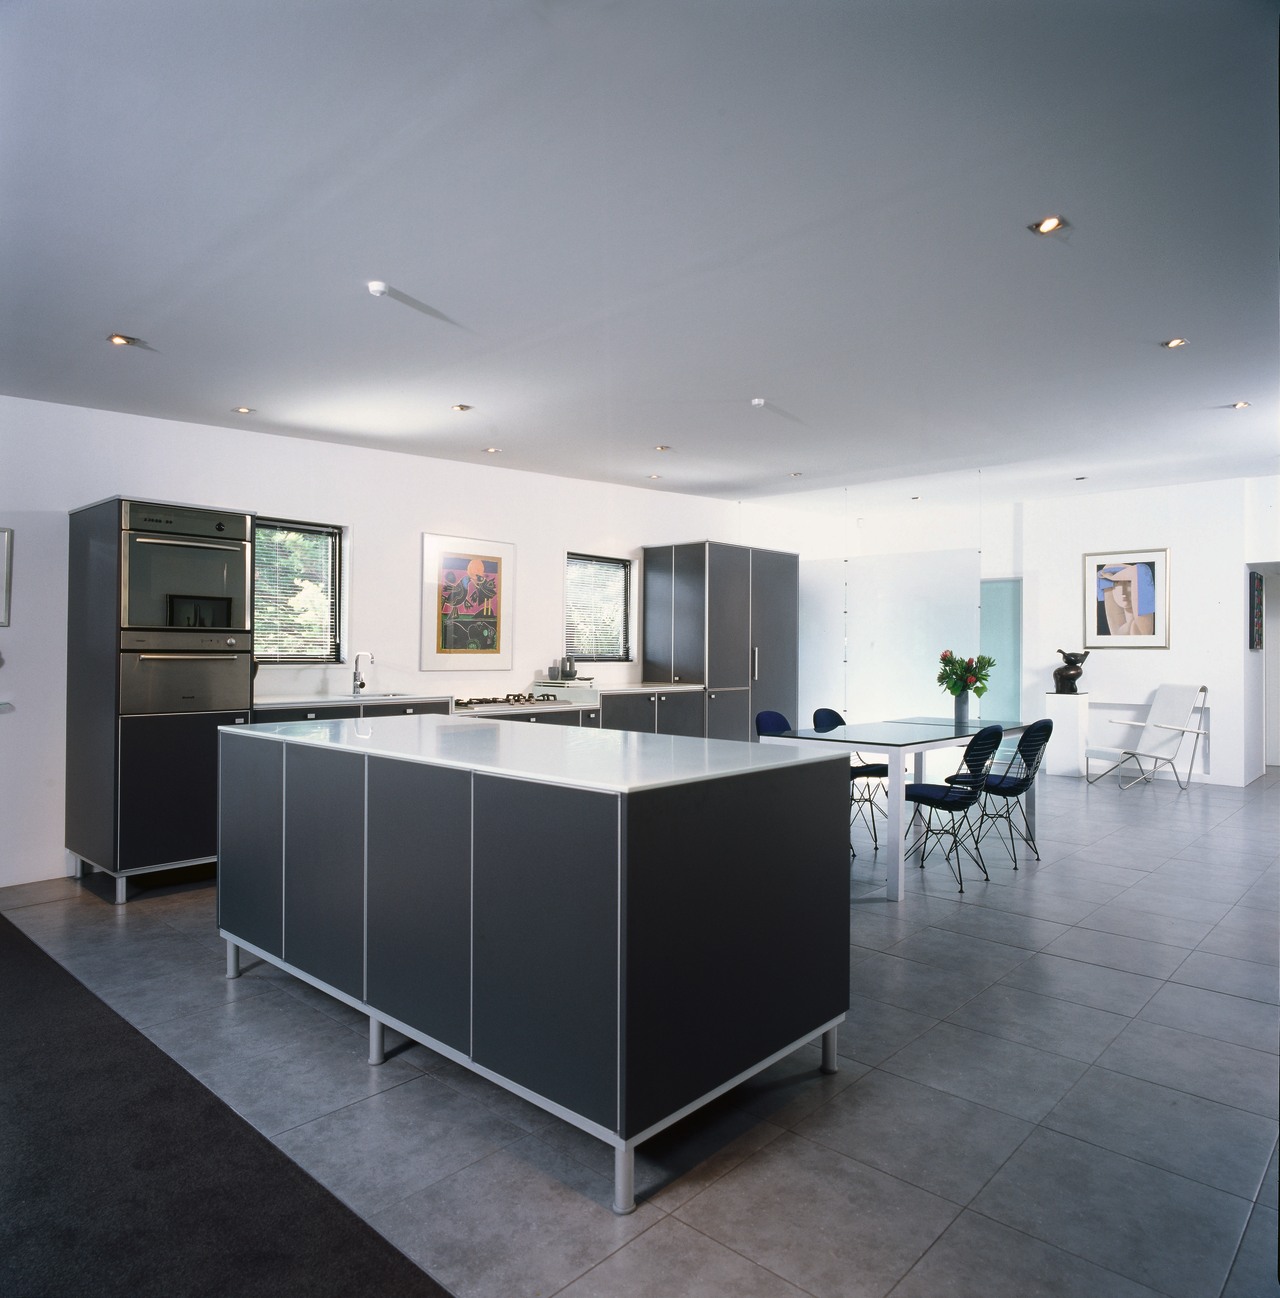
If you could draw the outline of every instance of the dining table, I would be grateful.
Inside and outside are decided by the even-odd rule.
[[[991,725],[1000,725],[1006,736],[1020,732],[1030,723],[986,718],[958,722],[954,717],[916,716],[877,721],[855,722],[827,730],[797,729],[784,732],[778,739],[820,742],[856,750],[865,762],[867,754],[883,755],[887,763],[887,826],[878,851],[887,866],[887,898],[894,901],[902,900],[907,852],[904,840],[910,819],[906,805],[906,757],[913,757],[913,783],[924,782],[925,755],[931,751],[963,745],[980,730]],[[1022,798],[1031,835],[1035,833],[1034,781]],[[993,766],[998,770],[1003,759],[998,755]]]

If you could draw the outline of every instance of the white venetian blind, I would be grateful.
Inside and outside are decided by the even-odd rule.
[[[625,661],[630,659],[629,620],[630,560],[570,553],[567,557],[565,592],[566,619],[565,652],[581,661]]]
[[[259,518],[254,531],[254,658],[266,662],[339,662],[341,527]]]

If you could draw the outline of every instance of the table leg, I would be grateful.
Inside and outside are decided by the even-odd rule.
[[[905,803],[904,799],[905,783],[902,755],[891,750],[888,756],[887,807],[887,819],[886,836],[888,840],[886,856],[887,874],[887,896],[889,900],[898,901],[902,899],[904,882],[904,835],[906,827]]]

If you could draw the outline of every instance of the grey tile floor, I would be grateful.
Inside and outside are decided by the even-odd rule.
[[[910,871],[908,897],[888,903],[869,841],[858,840],[850,921],[851,1011],[840,1036],[841,1072],[822,1076],[815,1047],[785,1061],[639,1149],[637,1213],[621,1219],[610,1212],[612,1157],[607,1147],[418,1045],[403,1042],[383,1067],[367,1066],[365,1021],[347,1007],[262,963],[227,982],[210,881],[136,888],[128,906],[113,907],[106,879],[58,880],[0,890],[0,909],[41,946],[460,1298],[684,1298],[934,1298],[938,1295],[1225,1298],[1277,1296],[1277,1109],[1280,931],[1280,770],[1245,788],[1133,788],[1040,777],[1040,860],[1014,871],[998,847],[988,851],[991,882],[970,881],[962,897],[941,865]]]

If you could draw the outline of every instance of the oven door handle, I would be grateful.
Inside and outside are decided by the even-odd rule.
[[[139,661],[205,661],[236,662],[240,656],[239,654],[219,653],[198,653],[173,652],[169,653],[141,653],[137,655]]]
[[[244,548],[243,543],[226,543],[208,542],[184,539],[159,538],[143,536],[134,537],[135,544],[178,546],[185,548],[205,548],[226,551],[237,551]]]

